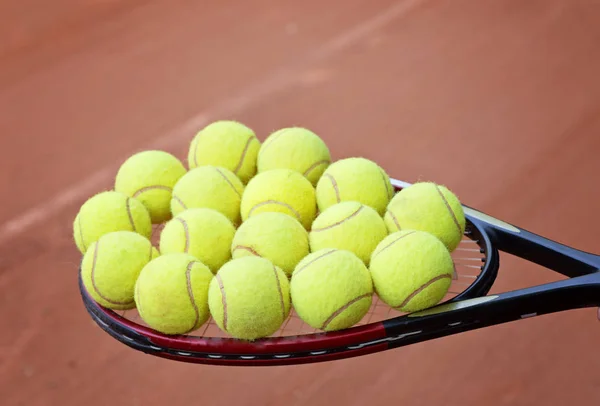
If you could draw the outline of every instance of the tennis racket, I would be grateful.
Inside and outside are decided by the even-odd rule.
[[[464,238],[453,253],[457,274],[448,294],[441,304],[426,310],[409,314],[403,314],[385,305],[375,297],[370,311],[358,325],[344,330],[326,333],[314,330],[302,322],[293,311],[280,330],[270,337],[251,342],[231,338],[219,330],[211,319],[199,330],[189,335],[167,336],[147,328],[135,310],[118,313],[100,306],[87,293],[80,279],[79,283],[81,295],[86,308],[94,321],[108,334],[125,345],[147,354],[182,362],[205,364],[249,366],[265,366],[322,362],[365,355],[472,330],[565,310],[600,306],[600,257],[560,244],[501,221],[468,207],[464,206],[467,225]],[[560,281],[492,295],[488,294],[497,277],[499,266],[499,252],[509,253],[557,272],[567,277]],[[406,182],[391,180],[397,191],[410,185]]]

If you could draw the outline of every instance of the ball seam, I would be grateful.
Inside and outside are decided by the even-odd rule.
[[[239,249],[239,250],[243,250],[249,252],[253,255],[260,257],[262,256],[253,248],[254,247],[243,245],[237,245],[232,249],[232,253]]]
[[[233,172],[237,175],[242,166],[248,151],[250,144],[253,140],[256,137],[251,135],[247,141],[239,161]]]
[[[227,178],[227,176],[223,173],[221,169],[217,167],[215,167],[215,169],[223,178],[231,187],[236,194],[237,194],[239,198],[241,198],[241,194],[240,193],[235,187],[231,181],[231,180]]]
[[[308,177],[310,173],[311,172],[315,169],[321,165],[329,164],[330,162],[330,161],[326,159],[324,160],[320,160],[312,164],[303,174],[303,176]]]
[[[314,232],[318,232],[328,230],[335,227],[340,225],[358,215],[361,210],[362,210],[364,206],[360,205],[358,209],[345,218],[342,219],[330,225],[324,227],[318,228],[314,228],[310,231]]]
[[[277,285],[277,289],[279,296],[282,313],[282,324],[285,320],[285,315],[286,311],[285,310],[285,306],[283,298],[283,294],[281,286],[281,282],[280,282],[276,267],[273,264],[273,270]]]
[[[334,177],[330,174],[325,173],[327,174],[323,175],[328,178],[330,181],[334,190],[336,197],[337,204],[341,202],[341,199],[338,184],[337,186],[337,182]]]
[[[128,197],[126,200],[126,206],[127,212],[132,228],[134,232],[137,232],[135,223],[132,212],[131,213],[130,201],[132,199]]]
[[[183,219],[179,217],[178,216],[175,220],[179,222],[182,226],[183,228],[185,241],[184,250],[185,253],[189,253],[190,243],[190,239],[189,228],[187,222]]]
[[[141,297],[139,291],[139,279],[135,282],[134,289],[134,300],[136,307],[138,313],[141,318],[144,319],[144,311],[143,309]]]
[[[298,220],[298,221],[302,223],[302,218],[299,212],[294,209],[291,205],[285,202],[280,201],[272,199],[261,202],[259,203],[258,203],[252,207],[248,213],[248,217],[250,217],[255,209],[268,204],[275,204],[283,206],[290,210]]]
[[[386,194],[388,198],[389,201],[392,197],[390,190],[388,181],[384,172],[383,169],[379,168],[384,184],[385,190],[386,190]]]
[[[306,264],[305,264],[301,267],[295,270],[293,274],[293,277],[297,277],[301,272],[310,266],[315,262],[339,250],[335,249],[331,249],[331,250],[313,259]]]
[[[325,330],[330,323],[338,316],[351,306],[353,304],[361,300],[370,296],[371,296],[370,292],[365,294],[359,295],[359,296],[349,301],[334,312],[327,318],[320,329]]]
[[[132,198],[136,198],[141,194],[147,191],[157,189],[161,190],[172,191],[172,188],[168,186],[162,185],[151,185],[141,188],[132,194]]]
[[[188,209],[186,205],[184,203],[178,196],[174,195],[172,197],[173,201],[174,200],[182,206],[184,210],[186,210]]]
[[[395,244],[395,243],[408,236],[415,233],[417,231],[410,231],[405,234],[397,238],[393,241],[379,250],[373,253],[373,255],[371,259],[372,260],[377,256],[387,249]]]
[[[195,142],[193,148],[194,152],[193,153],[193,157],[194,167],[198,167],[198,162],[197,157],[199,141],[200,134],[199,134],[195,137],[194,142]]]
[[[448,279],[452,279],[452,276],[447,274],[442,274],[444,275],[439,275],[431,279],[420,287],[418,288],[414,291],[408,296],[405,299],[401,304],[397,306],[392,306],[397,309],[401,309],[407,305],[415,296],[423,291],[428,287],[434,283],[440,280],[448,278]]]
[[[435,187],[441,198],[446,208],[450,214],[459,234],[459,238],[462,238],[463,234],[461,230],[461,228],[457,218],[449,203],[443,193],[438,186],[439,185],[435,185]]]
[[[102,294],[96,284],[95,278],[95,274],[97,262],[99,247],[99,240],[94,248],[94,252],[91,272],[90,276],[93,288],[100,297],[107,302],[116,305],[128,306],[135,302],[131,300],[126,302],[120,301],[116,301],[109,299]]]
[[[84,254],[87,250],[86,244],[84,240],[83,232],[81,224],[81,217],[80,216],[77,222],[81,241],[81,244],[83,248]]]
[[[217,273],[215,276],[216,279],[221,293],[222,298],[221,299],[223,310],[223,321],[222,323],[224,332],[225,331],[227,331],[227,303],[225,290],[223,282],[221,276]]]
[[[196,329],[200,318],[199,312],[194,296],[192,288],[191,279],[191,272],[194,265],[199,261],[192,261],[187,265],[186,272],[186,282],[188,294],[191,303],[195,313],[195,319],[192,327],[187,331],[183,334],[186,334]]]
[[[281,137],[281,135],[291,130],[291,128],[287,128],[287,129],[282,130],[278,133],[272,136],[271,140],[267,142],[264,143],[263,146],[259,152],[259,155],[262,155],[270,145],[272,145],[274,141]]]
[[[393,222],[396,226],[398,230],[396,231],[401,231],[401,227],[398,220],[396,216],[393,212],[394,211],[388,210],[388,212],[387,212],[390,216],[391,217]]]

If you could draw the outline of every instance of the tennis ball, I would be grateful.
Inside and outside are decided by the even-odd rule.
[[[390,200],[393,196],[394,190],[388,175],[382,168],[373,161],[360,157],[352,157],[339,160],[330,165],[319,180],[316,187],[316,196],[319,209],[322,212],[332,205],[345,201],[356,201],[374,208],[382,217]]]
[[[73,223],[73,234],[76,245],[82,254],[86,253],[87,249],[102,235],[115,231],[134,231],[149,239],[152,233],[152,226],[150,214],[141,202],[122,193],[114,191],[105,191],[97,194],[88,199],[81,207]]]
[[[381,300],[389,306],[404,312],[412,312],[422,310],[438,304],[448,292],[454,272],[454,264],[449,252],[441,241],[433,235],[426,232],[413,230],[403,230],[391,234],[382,240],[371,256],[370,270],[376,292]]]
[[[333,331],[348,328],[356,324],[366,315],[372,304],[373,286],[370,274],[364,263],[355,255],[349,251],[333,249],[323,249],[314,252],[305,257],[296,267],[291,278],[290,287],[293,306],[299,317],[311,327],[325,331]]]
[[[134,154],[125,161],[118,170],[115,180],[115,190],[137,199],[146,207],[154,224],[163,223],[171,218],[170,202],[173,188],[176,183],[186,172],[184,165],[175,156],[163,151],[150,150]]]
[[[231,245],[235,232],[235,227],[227,217],[216,210],[204,208],[193,208],[182,212],[167,223],[160,234],[160,250],[162,254],[179,253],[189,253],[206,265],[214,274],[226,262],[231,259]]]
[[[290,307],[289,281],[283,271],[264,258],[253,256],[245,256],[228,262],[220,269],[210,284],[208,299],[211,315],[221,330],[228,333],[235,338],[247,340],[253,340],[271,335],[277,331],[289,315]]]
[[[83,257],[80,270],[83,283],[87,291],[97,303],[104,307],[117,310],[131,309],[135,307],[134,294],[134,286],[140,272],[147,263],[160,255],[148,239],[136,233],[129,231],[117,231],[108,233],[102,236],[90,246]]]
[[[371,255],[381,240],[387,236],[388,232],[383,219],[373,208],[354,201],[346,201],[331,206],[317,216],[313,223],[309,236],[311,251],[316,251],[326,248],[335,248],[354,252],[368,267]]]
[[[166,334],[187,334],[197,329],[208,320],[210,315],[208,305],[208,288],[213,275],[209,268],[194,257],[185,253],[174,253],[161,256],[149,262],[141,271],[135,285],[135,299],[140,316],[145,323],[154,330]]]
[[[323,173],[329,165],[331,161],[330,151],[324,141],[316,134],[308,129],[297,127],[291,127],[278,130],[270,135],[263,143],[259,151],[257,161],[257,167],[258,173],[264,172],[268,170],[285,168],[295,170],[302,174],[315,186]]]
[[[188,155],[188,164],[190,169],[205,165],[219,166],[227,169],[237,175],[245,185],[256,173],[257,169],[256,162],[260,144],[253,130],[238,122],[229,120],[222,120],[211,123],[198,132],[191,143]]]
[[[185,210],[192,208],[208,208],[216,210],[223,214],[237,226],[240,221],[240,204],[244,186],[239,178],[226,168],[215,166],[206,165],[191,170],[184,175],[176,184],[173,190],[171,205],[172,216],[176,216]]]
[[[264,212],[250,218],[241,225],[236,232],[231,245],[231,252],[234,259],[249,255],[259,256],[270,260],[275,265],[283,270],[289,277],[300,260],[309,254],[308,233],[298,221],[287,214],[276,212]]]
[[[459,244],[464,234],[466,223],[463,208],[458,197],[445,187],[431,182],[420,182],[407,187],[397,193],[389,204],[384,219],[387,227],[390,232],[406,229],[411,229],[429,232],[441,240],[451,253]]]
[[[314,220],[316,213],[315,189],[309,181],[298,172],[288,169],[275,169],[257,174],[247,185],[242,196],[241,205],[241,212],[242,220],[245,221],[252,216],[264,212],[282,212],[295,218],[308,230]]]

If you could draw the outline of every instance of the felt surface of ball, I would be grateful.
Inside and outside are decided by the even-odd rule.
[[[370,266],[370,270],[376,292],[381,300],[389,306],[404,312],[412,312],[422,310],[438,304],[448,292],[454,273],[454,264],[449,252],[441,241],[427,232],[411,230],[405,230],[392,233],[380,243],[372,255]]]
[[[189,254],[181,253],[175,253],[160,256],[147,264],[142,270],[135,285],[135,299],[140,316],[145,323],[155,330],[165,334],[186,334],[196,330],[207,321],[210,315],[208,304],[208,287],[214,276],[208,267]]]
[[[171,205],[171,210],[174,217],[187,209],[196,208],[209,208],[219,211],[231,220],[237,226],[240,222],[240,204],[242,196],[244,190],[244,186],[240,179],[227,169],[222,167],[206,165],[191,170],[184,175],[176,184],[173,190]]]
[[[346,250],[328,249],[324,249],[311,253],[298,264],[293,273],[290,284],[291,295],[294,308],[300,318],[313,328],[325,331],[333,331],[351,327],[360,321],[367,313],[372,303],[373,286],[370,274],[364,263],[354,254]]]
[[[231,259],[231,244],[236,231],[234,226],[226,216],[216,210],[204,208],[193,208],[180,213],[165,225],[160,236],[160,250],[162,254],[179,253],[189,253],[208,267],[215,274],[221,266]]]
[[[81,207],[73,223],[73,235],[76,245],[81,253],[85,254],[89,247],[103,235],[115,231],[134,231],[149,239],[152,233],[152,226],[150,214],[141,202],[122,193],[114,191],[105,191],[97,194],[88,199]]]
[[[97,303],[104,307],[117,310],[131,309],[135,307],[134,294],[135,283],[143,267],[154,258],[158,257],[159,254],[148,239],[136,233],[128,231],[116,231],[104,235],[91,245],[83,257],[81,265],[81,275],[83,283],[87,291]]]
[[[276,332],[287,318],[289,314],[291,304],[288,279],[283,271],[264,258],[253,256],[245,256],[226,263],[218,272],[210,285],[209,292],[209,305],[212,316],[220,329],[228,333],[235,338],[247,340],[254,340],[269,336]]]
[[[188,155],[188,164],[190,169],[205,165],[219,166],[228,169],[241,179],[245,185],[256,173],[257,169],[256,162],[260,144],[253,130],[241,123],[230,120],[222,120],[211,123],[198,132],[191,143]]]
[[[258,173],[273,169],[279,169],[283,168],[295,170],[304,176],[315,186],[323,173],[329,165],[331,161],[330,151],[324,141],[315,133],[307,129],[299,127],[290,127],[281,129],[271,134],[263,143],[258,153],[257,164]]]
[[[368,159],[360,157],[352,157],[339,160],[331,164],[323,174],[316,186],[316,193],[319,210],[322,212],[332,205],[345,201],[357,201],[373,208],[383,217],[387,206],[393,196],[394,190],[388,175],[379,165]]]
[[[311,251],[316,251],[326,248],[336,248],[350,251],[357,255],[368,267],[371,255],[381,240],[387,236],[388,232],[383,219],[373,208],[354,201],[346,201],[331,206],[317,216],[313,223],[309,236]]]
[[[308,230],[314,220],[317,208],[314,187],[306,178],[296,171],[288,169],[274,169],[256,175],[247,185],[242,196],[241,205],[241,212],[242,220],[245,221],[252,216],[264,212],[280,212],[292,216],[297,220]]]
[[[265,212],[251,217],[240,226],[236,232],[231,245],[231,251],[233,259],[251,255],[267,258],[275,265],[283,270],[289,277],[300,260],[309,254],[308,233],[300,223],[292,217],[283,213],[275,212]]]
[[[462,239],[465,231],[466,221],[462,205],[456,195],[445,187],[431,182],[420,182],[403,189],[396,194],[389,204],[384,219],[387,227],[390,232],[406,229],[411,229],[429,232],[439,238],[446,246],[450,252],[454,251]]]
[[[121,192],[142,202],[148,211],[154,224],[163,223],[171,218],[170,204],[173,187],[186,172],[184,165],[175,156],[163,151],[151,150],[134,154],[125,161],[118,170],[115,180],[115,190]]]

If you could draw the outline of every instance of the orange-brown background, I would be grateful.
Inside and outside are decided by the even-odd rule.
[[[326,405],[333,401],[348,405],[597,405],[600,401],[600,327],[593,309],[566,312],[454,336],[367,357],[324,364],[263,369],[234,369],[177,364],[137,353],[111,339],[91,322],[82,306],[76,286],[78,254],[71,239],[71,224],[79,204],[99,189],[110,188],[115,169],[129,154],[145,148],[164,148],[184,159],[188,142],[199,127],[214,119],[235,118],[254,128],[262,141],[270,131],[292,124],[312,128],[328,142],[335,158],[359,155],[375,159],[393,176],[408,181],[427,179],[446,184],[468,204],[533,231],[586,250],[600,252],[598,175],[600,171],[600,3],[596,1],[425,1],[357,0],[335,1],[215,0],[127,1],[23,0],[0,2],[0,194],[0,403],[4,405]],[[553,280],[556,276],[504,256],[498,291]]]

